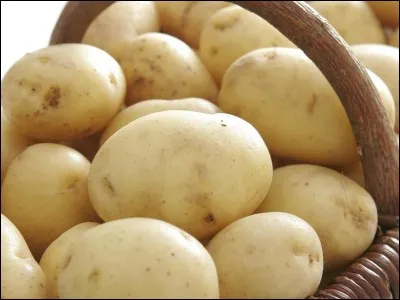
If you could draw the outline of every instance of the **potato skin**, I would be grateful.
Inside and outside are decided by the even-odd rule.
[[[189,299],[196,298],[219,298],[217,272],[214,263],[204,247],[193,237],[176,227],[162,221],[143,218],[129,218],[105,223],[85,232],[77,242],[71,247],[68,262],[60,274],[58,284],[60,298],[133,298],[137,299],[148,298],[158,299],[173,298]]]
[[[362,187],[338,172],[323,167],[310,165],[294,165],[284,167],[274,170],[272,185],[267,196],[257,210],[257,213],[279,211],[286,212],[297,216],[309,223],[316,231],[321,241],[324,255],[324,270],[329,272],[346,266],[362,255],[372,242],[377,228],[377,209],[373,199]]]
[[[88,136],[103,129],[117,113],[124,99],[126,90],[126,83],[122,70],[116,61],[105,52],[92,46],[80,44],[64,44],[45,48],[26,55],[14,64],[4,77],[1,90],[4,113],[13,125],[24,135],[45,142],[64,141]]]
[[[141,117],[156,112],[171,110],[183,110],[194,111],[213,114],[222,112],[216,105],[204,99],[196,98],[183,98],[185,99],[169,100],[148,100],[140,102],[129,107],[120,112],[110,123],[107,127],[100,141],[100,146],[113,134],[124,126]]]
[[[1,299],[46,299],[47,286],[45,274],[33,257],[23,237],[19,231],[15,226],[8,218],[1,214]]]
[[[253,213],[268,191],[272,173],[272,163],[267,147],[258,133],[250,124],[234,116],[223,114],[209,114],[187,111],[163,111],[142,117],[124,127],[108,139],[100,149],[92,164],[89,176],[89,194],[94,207],[103,220],[107,221],[130,217],[149,217],[163,220],[181,228],[199,239],[211,236],[235,220]]]
[[[99,223],[87,222],[76,225],[68,230],[61,235],[55,240],[54,240],[46,250],[40,260],[40,265],[42,269],[46,275],[47,279],[47,297],[51,299],[55,299],[59,298],[58,291],[58,278],[59,274],[68,261],[67,260],[69,252],[70,247],[76,242],[83,233],[99,225]]]
[[[208,243],[207,248],[216,265],[219,277],[221,298],[233,299],[237,298],[252,299],[299,299],[314,294],[321,280],[323,269],[323,254],[321,244],[317,234],[311,226],[303,220],[287,213],[274,212],[257,214],[238,220],[222,230]]]
[[[88,221],[99,221],[98,217],[91,205],[87,189],[87,178],[91,164],[78,152],[66,146],[55,144],[37,144],[29,147],[16,158],[12,163],[3,182],[1,193],[1,212],[6,216],[16,225],[23,235],[35,258],[39,260],[46,248],[65,231],[78,224]]]

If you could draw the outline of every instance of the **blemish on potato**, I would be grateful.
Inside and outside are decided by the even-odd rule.
[[[215,218],[213,214],[211,213],[210,213],[205,217],[203,218],[206,223],[211,223],[215,222]]]
[[[253,245],[251,244],[247,246],[248,249],[247,250],[248,254],[251,254],[249,255],[253,254],[256,249],[257,248]]]
[[[228,22],[224,22],[218,23],[220,22],[215,22],[213,25],[214,29],[220,31],[225,31],[227,29],[231,29],[236,23],[240,21],[240,18],[241,17],[237,16],[233,18]],[[224,19],[223,21],[225,21]]]
[[[147,267],[146,270],[146,272],[150,272],[151,270],[151,268]]]
[[[318,101],[318,97],[313,92],[312,96],[312,100],[309,102],[308,102],[307,107],[307,111],[311,116],[314,113],[315,107]]]
[[[67,189],[69,190],[73,190],[76,189],[79,182],[79,179],[75,178],[67,185]]]
[[[186,282],[185,286],[186,284],[186,288],[189,288],[190,286],[189,282]]]
[[[50,87],[45,96],[43,106],[42,104],[43,109],[46,109],[50,107],[52,108],[56,108],[59,106],[61,95],[61,91],[60,87],[56,86],[50,86]]]
[[[264,57],[269,60],[274,60],[277,56],[277,52],[275,51],[271,51],[273,52],[269,52],[265,54],[264,53]]]
[[[187,240],[190,240],[190,236],[186,233],[183,231],[181,230],[179,231],[182,236]]]
[[[48,63],[51,59],[50,57],[46,56],[40,56],[42,57],[38,57],[38,61],[43,64],[44,64]]]
[[[107,175],[103,177],[102,182],[103,180],[103,185],[111,196],[115,195],[115,191],[114,187],[109,178],[109,175]]]
[[[199,180],[200,181],[204,181],[206,178],[207,173],[207,169],[206,164],[202,163],[195,163],[193,167]]]
[[[69,266],[72,259],[72,256],[70,255],[68,255],[64,262],[62,269],[64,270]]]
[[[93,269],[89,275],[88,277],[88,281],[98,281],[100,274],[99,270],[97,269]]]
[[[219,49],[215,47],[211,47],[210,50],[210,55],[213,55],[214,56],[218,54],[219,53]]]
[[[115,86],[117,85],[117,81],[115,75],[112,73],[110,73],[109,76],[109,80],[111,84]]]
[[[166,275],[169,277],[170,275],[171,277],[171,272],[169,270]]]

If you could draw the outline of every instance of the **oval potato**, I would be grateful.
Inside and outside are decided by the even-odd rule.
[[[399,1],[366,1],[369,5],[382,24],[393,28],[398,27],[399,23]]]

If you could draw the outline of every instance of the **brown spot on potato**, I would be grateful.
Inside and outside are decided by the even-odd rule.
[[[38,61],[43,64],[47,64],[51,59],[50,57],[46,56],[42,56],[38,58]]]
[[[114,187],[109,178],[109,175],[107,175],[103,177],[102,182],[103,180],[103,185],[106,189],[107,190],[109,195],[113,196],[115,195],[115,191]]]
[[[186,288],[189,288],[190,286],[189,282],[186,282],[185,286],[186,284]]]
[[[224,22],[226,21],[219,23],[220,22],[215,22],[213,25],[214,29],[220,31],[225,31],[227,29],[231,29],[234,25],[240,21],[240,17],[238,16],[235,17],[228,21],[230,22]]]
[[[317,106],[318,99],[317,94],[316,96],[313,92],[312,97],[312,99],[308,102],[307,107],[307,111],[311,116],[314,112],[316,104]]]
[[[58,108],[60,103],[61,94],[61,90],[59,86],[50,86],[50,87],[46,94],[45,93],[44,101],[43,106],[42,104],[43,109],[54,108]]]
[[[219,51],[219,49],[215,47],[211,47],[210,50],[210,55],[214,56],[217,55],[218,55]]]
[[[207,170],[206,164],[202,163],[195,163],[193,167],[199,181],[204,181],[206,179],[208,171]]]
[[[69,190],[72,190],[77,189],[78,183],[79,183],[79,179],[77,178],[73,178],[67,186],[68,191]]]
[[[64,270],[69,266],[72,259],[72,256],[69,254],[65,260],[62,268]]]
[[[115,75],[112,73],[110,73],[109,76],[109,80],[111,84],[115,86],[117,85],[117,81]]]
[[[91,281],[97,282],[99,279],[100,275],[100,271],[98,269],[94,268],[91,272],[88,277],[88,281],[90,282]]]
[[[152,271],[151,270],[151,268],[147,267],[146,270],[148,272]]]
[[[169,277],[170,275],[171,277],[171,272],[169,270],[166,275]]]
[[[253,254],[256,249],[256,246],[251,244],[249,246],[248,244],[247,250],[248,254],[251,254],[249,255]]]
[[[213,214],[211,213],[210,213],[205,217],[203,218],[206,223],[211,223],[215,222],[215,218]]]
[[[271,51],[273,52],[269,52],[264,55],[265,58],[269,60],[274,60],[277,56],[277,52],[275,51]]]

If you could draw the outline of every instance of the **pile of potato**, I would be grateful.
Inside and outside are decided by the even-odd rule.
[[[323,276],[342,269],[364,253],[373,240],[377,226],[377,209],[373,199],[363,187],[363,173],[352,128],[338,97],[324,76],[306,55],[265,20],[238,6],[219,1],[120,1],[108,7],[90,24],[81,43],[52,46],[27,54],[13,65],[1,81],[1,298],[305,298],[317,291]],[[398,2],[328,1],[310,1],[310,5],[329,21],[352,47],[354,53],[365,66],[379,94],[391,125],[397,134],[399,129],[399,91]]]

